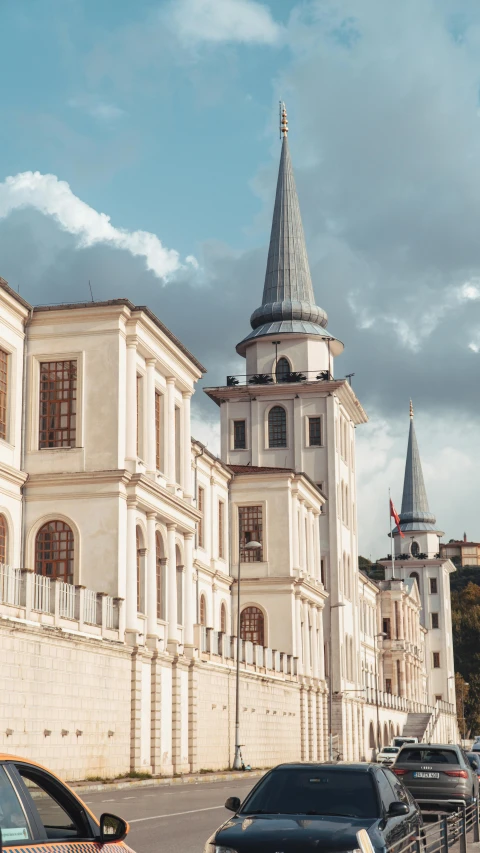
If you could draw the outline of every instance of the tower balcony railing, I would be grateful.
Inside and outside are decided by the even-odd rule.
[[[327,370],[313,370],[309,371],[293,371],[277,376],[275,372],[269,373],[258,372],[254,374],[227,375],[226,380],[227,387],[251,385],[293,384],[314,381],[320,381],[324,382],[333,380],[332,374]]]

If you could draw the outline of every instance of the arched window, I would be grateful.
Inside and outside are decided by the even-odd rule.
[[[288,376],[291,371],[290,365],[288,361],[284,356],[278,360],[275,373],[277,382],[283,382],[287,381]]]
[[[224,603],[221,604],[220,615],[220,630],[223,634],[227,632],[227,615],[226,608]]]
[[[369,747],[373,749],[374,749],[376,745],[375,742],[375,738],[374,727],[372,722],[370,722],[369,731]]]
[[[270,448],[281,447],[283,448],[287,446],[286,411],[282,406],[281,406],[273,406],[268,415],[268,426],[269,446]]]
[[[207,623],[206,602],[205,596],[202,594],[200,597],[200,625],[206,627]]]
[[[242,640],[251,642],[258,645],[264,646],[264,616],[262,611],[258,607],[251,606],[245,608],[241,613],[241,619],[240,634]]]
[[[45,523],[37,533],[35,547],[35,573],[54,579],[59,579],[65,582],[72,584],[74,580],[74,542],[73,531],[64,521],[55,520]]]
[[[3,514],[0,514],[0,564],[7,564],[8,560],[8,530],[6,518]]]
[[[163,556],[163,544],[161,536],[158,531],[155,538],[156,548],[156,587],[157,619],[165,619],[165,609],[164,605],[165,597],[165,560]]]
[[[136,529],[136,567],[137,589],[137,612],[141,612],[141,555],[140,536],[140,532],[138,526]]]
[[[419,542],[413,541],[411,545],[411,553],[412,557],[417,558],[420,553],[420,547],[418,543]]]
[[[383,744],[384,746],[388,745],[389,741],[389,732],[387,723],[385,721],[384,728],[384,740]]]

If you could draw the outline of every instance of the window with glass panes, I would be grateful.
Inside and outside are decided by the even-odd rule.
[[[282,406],[273,406],[268,415],[268,430],[269,446],[270,448],[281,447],[287,447],[286,412]]]
[[[37,534],[35,546],[35,569],[36,573],[52,579],[58,579],[71,584],[74,578],[74,539],[73,532],[67,524],[60,520],[53,520],[43,525]]]
[[[252,541],[256,541],[263,545],[263,533],[262,506],[246,506],[239,508],[240,553],[242,562],[261,562],[263,559],[263,548],[250,550],[245,549],[245,545]]]
[[[7,439],[7,408],[8,386],[8,361],[9,357],[7,353],[0,349],[0,439]]]
[[[5,516],[2,514],[0,514],[0,564],[7,564],[7,552],[8,545],[7,536],[7,524]]]
[[[246,424],[245,420],[235,420],[234,423],[234,449],[246,449]]]
[[[40,364],[40,408],[39,431],[39,449],[62,447],[76,447],[76,405],[77,383],[77,362],[73,360],[44,362]]]
[[[262,646],[264,645],[264,616],[262,611],[258,607],[251,606],[245,608],[241,613],[241,628],[240,635],[242,640]]]
[[[316,416],[314,417],[309,417],[309,446],[321,446],[322,443],[321,438],[321,418]]]

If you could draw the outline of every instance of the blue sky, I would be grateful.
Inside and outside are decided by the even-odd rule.
[[[90,279],[96,299],[124,296],[151,307],[209,369],[205,384],[222,384],[227,372],[244,372],[234,345],[249,332],[249,317],[261,299],[279,154],[278,99],[286,100],[290,125],[289,136],[317,303],[329,313],[329,329],[345,343],[345,353],[337,361],[336,376],[354,372],[354,388],[371,419],[357,434],[360,547],[365,554],[382,555],[384,550],[387,488],[400,505],[410,397],[414,399],[417,431],[432,508],[448,537],[480,538],[478,507],[480,409],[478,390],[480,347],[480,5],[472,0],[287,0],[0,0],[0,81],[0,274],[34,304],[87,299]],[[193,402],[193,432],[213,449],[218,447],[218,410],[199,390]]]

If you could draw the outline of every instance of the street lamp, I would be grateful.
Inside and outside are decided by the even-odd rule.
[[[375,757],[376,758],[378,754],[380,746],[380,733],[379,710],[379,706],[378,673],[378,661],[377,644],[376,642],[377,638],[386,638],[387,634],[383,632],[380,632],[374,635],[374,643],[375,665],[375,674],[376,696],[376,708],[377,730],[376,734],[377,754]]]
[[[242,550],[240,532],[240,527],[239,530],[238,576],[237,581],[237,627],[236,650],[236,703],[235,726],[235,752],[233,766],[233,770],[240,770],[242,766],[240,741],[239,737],[240,731],[240,706],[239,702],[240,698],[240,630],[241,626],[240,601],[241,571],[241,554]],[[263,546],[259,542],[252,540],[243,546],[243,551],[258,551]]]
[[[332,666],[332,639],[333,633],[332,616],[330,616],[330,631],[329,654],[329,760],[333,762],[333,689]],[[330,606],[330,611],[337,608],[345,607],[344,602],[339,602]]]

